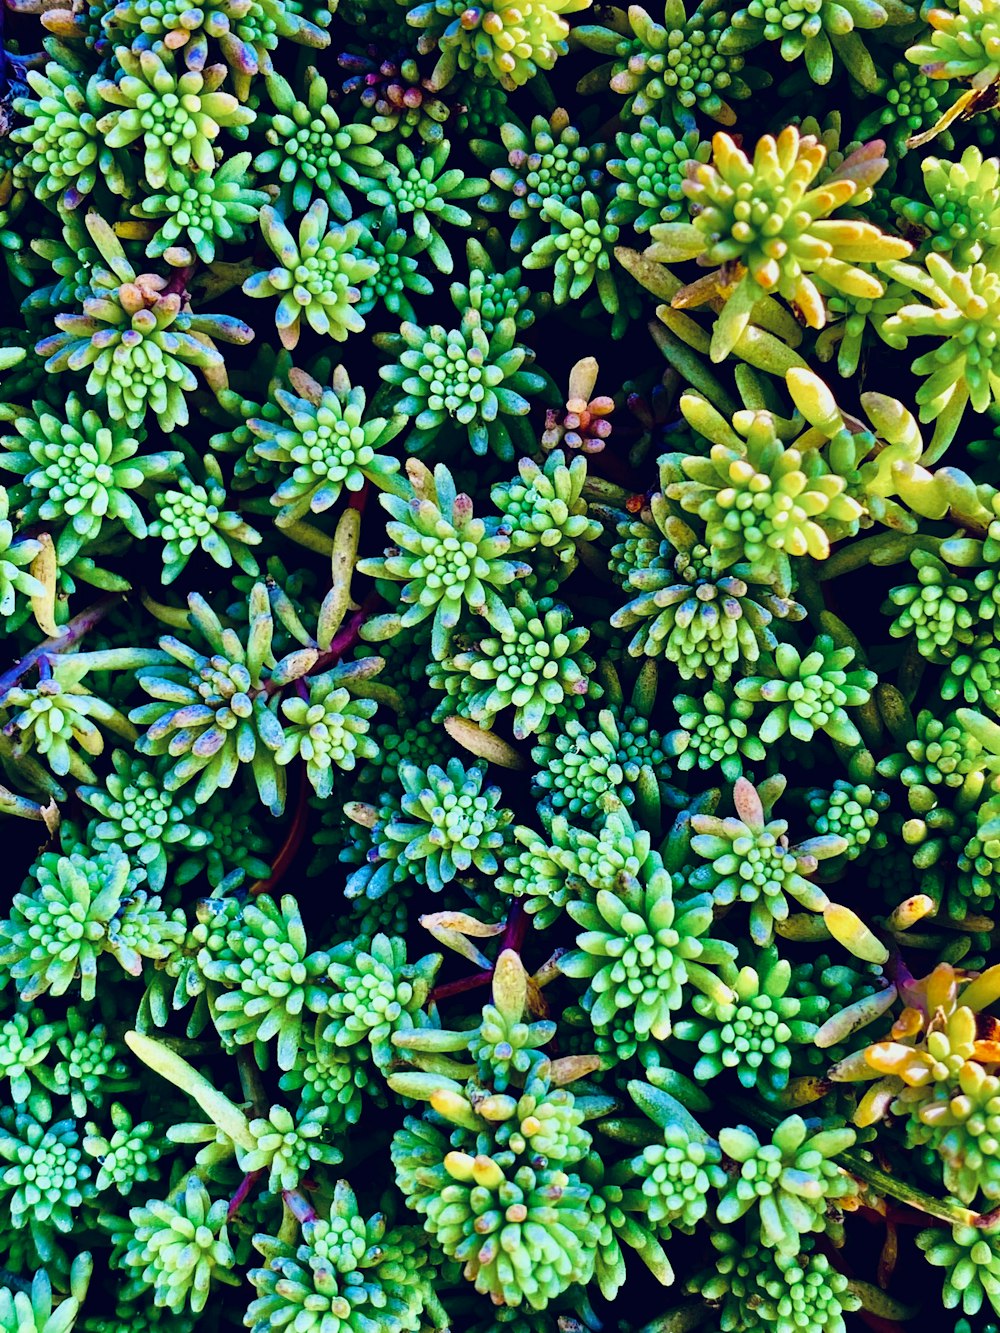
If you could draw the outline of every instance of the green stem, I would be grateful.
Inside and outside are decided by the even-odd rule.
[[[125,1033],[125,1043],[143,1063],[191,1097],[214,1124],[240,1148],[249,1152],[256,1148],[256,1141],[250,1130],[247,1117],[230,1099],[220,1092],[189,1063],[163,1043],[134,1031]]]
[[[820,583],[824,576],[822,572],[824,563],[809,558],[797,561],[796,570],[799,580],[795,595],[797,600],[806,607],[809,614],[818,617],[827,609]]]
[[[41,806],[28,798],[16,794],[0,783],[0,813],[7,815],[16,816],[36,821],[44,821],[46,817],[45,812]]]
[[[849,1282],[849,1290],[861,1300],[863,1309],[882,1318],[898,1322],[913,1318],[917,1312],[917,1307],[907,1304],[892,1297],[880,1288],[868,1282],[852,1278]]]
[[[839,1155],[837,1160],[854,1176],[870,1185],[882,1196],[890,1197],[927,1215],[952,1224],[980,1226],[980,1215],[958,1204],[943,1200],[938,1200],[865,1161],[858,1153],[848,1151]]]
[[[31,650],[12,667],[0,677],[0,701],[28,672],[41,658],[64,652],[98,624],[114,608],[122,603],[123,599],[119,594],[111,594],[99,600],[73,618],[63,626],[59,635],[48,639]]]
[[[873,1187],[879,1195],[892,1198],[932,1217],[954,1224],[986,1227],[989,1214],[981,1215],[956,1203],[936,1199],[867,1162],[859,1152],[849,1150],[838,1154],[836,1161],[849,1173]],[[751,1103],[742,1098],[730,1098],[730,1105],[746,1118],[748,1125],[756,1122],[773,1131],[784,1118],[755,1103]]]
[[[173,607],[155,600],[144,588],[139,594],[142,604],[147,611],[162,623],[173,629],[189,630],[191,626],[189,611],[185,608]]]
[[[821,563],[817,572],[820,581],[825,582],[872,564],[885,565],[904,562],[915,549],[935,549],[941,543],[936,539],[919,534],[911,535],[888,531],[840,547],[827,559]]]

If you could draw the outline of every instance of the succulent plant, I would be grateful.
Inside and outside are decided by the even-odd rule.
[[[217,378],[224,361],[213,339],[246,344],[254,337],[251,328],[231,317],[192,314],[178,291],[168,291],[168,280],[155,274],[137,274],[109,225],[95,214],[87,214],[86,226],[107,267],[93,270],[91,293],[83,299],[81,313],[55,315],[60,332],[36,344],[48,372],[90,369],[85,391],[93,397],[106,396],[108,412],[113,421],[124,421],[130,428],[140,427],[150,411],[165,431],[188,423],[189,417],[185,396],[198,386],[192,365]]]
[[[593,394],[600,368],[594,358],[588,357],[576,362],[571,371],[564,409],[550,409],[546,412],[545,429],[541,438],[542,449],[566,448],[571,451],[578,450],[585,455],[602,451],[612,430],[612,424],[609,418],[614,408],[614,400],[608,396]]]
[[[56,1302],[53,1298],[52,1283],[45,1269],[37,1271],[29,1284],[22,1280],[0,1288],[0,1325],[6,1333],[70,1333],[75,1323],[87,1290],[93,1266],[92,1258],[89,1252],[83,1252],[74,1259],[70,1272],[71,1294]]]
[[[737,666],[748,667],[778,643],[770,627],[774,616],[788,615],[791,610],[765,588],[752,587],[739,573],[750,573],[744,565],[737,565],[729,575],[713,572],[719,558],[719,544],[709,547],[688,524],[668,512],[663,496],[659,493],[650,507],[661,538],[657,544],[655,529],[649,540],[659,547],[654,555],[644,558],[641,567],[627,568],[625,590],[638,594],[612,615],[611,624],[616,628],[639,627],[629,645],[630,654],[665,658],[675,664],[682,679],[713,677],[724,684]]]
[[[924,300],[903,305],[885,326],[906,347],[911,337],[928,336],[940,338],[940,344],[911,363],[915,374],[928,376],[916,393],[921,420],[936,422],[932,444],[933,456],[939,456],[953,439],[967,406],[982,414],[994,400],[993,348],[1000,300],[990,268],[981,262],[957,269],[942,255],[932,250],[925,256],[925,268],[903,263],[892,263],[886,271]]]
[[[82,1143],[85,1152],[98,1160],[100,1167],[95,1180],[95,1187],[100,1192],[113,1187],[125,1197],[136,1187],[159,1179],[160,1169],[157,1164],[164,1148],[154,1137],[156,1130],[151,1120],[136,1125],[125,1107],[116,1102],[110,1109],[112,1132],[106,1137],[98,1132],[98,1126],[92,1122],[87,1125],[88,1132]]]
[[[236,566],[251,575],[259,574],[259,566],[250,548],[261,541],[260,533],[244,521],[238,511],[225,508],[228,498],[220,465],[213,455],[207,454],[203,460],[204,484],[185,471],[178,472],[175,487],[161,490],[156,497],[157,517],[149,526],[150,535],[163,540],[163,584],[169,584],[178,577],[196,551],[203,551],[225,570]]]
[[[752,1208],[759,1208],[762,1242],[787,1255],[797,1253],[801,1234],[825,1229],[828,1201],[851,1197],[857,1186],[836,1164],[836,1156],[854,1144],[856,1133],[850,1128],[812,1130],[800,1116],[792,1115],[783,1120],[774,1132],[770,1143],[762,1143],[752,1129],[744,1127],[720,1130],[719,1142],[723,1152],[738,1164],[738,1174],[722,1194],[716,1217],[725,1225],[745,1215]]]
[[[995,1288],[997,1263],[996,1243],[988,1235],[973,1227],[955,1224],[950,1233],[945,1229],[929,1229],[920,1233],[917,1242],[930,1264],[946,1269],[943,1291],[943,1302],[946,1309],[960,1308],[968,1315],[977,1315],[985,1302],[996,1312],[1000,1301]]]
[[[142,440],[126,424],[105,425],[97,412],[85,408],[78,395],[69,394],[64,405],[65,420],[49,411],[43,402],[33,404],[31,415],[18,416],[12,424],[17,434],[4,437],[3,467],[23,477],[22,487],[31,497],[21,507],[24,520],[60,524],[56,550],[60,559],[69,560],[99,539],[105,522],[121,522],[130,534],[141,541],[149,532],[142,510],[130,493],[142,487],[148,480],[166,478],[182,460],[180,452],[140,453]]]
[[[343,226],[329,223],[330,209],[324,198],[313,201],[299,224],[297,241],[280,214],[268,205],[260,213],[261,231],[279,264],[254,274],[244,283],[243,290],[249,296],[258,298],[280,296],[275,318],[281,344],[292,350],[298,345],[303,319],[315,332],[342,342],[364,328],[364,321],[354,308],[360,299],[359,285],[377,272],[377,261],[360,253],[361,226],[355,221]]]
[[[393,519],[385,529],[394,546],[383,560],[369,559],[358,563],[360,572],[404,583],[400,598],[407,605],[400,622],[405,629],[433,616],[432,645],[435,656],[443,658],[450,633],[457,626],[465,604],[474,611],[486,609],[502,617],[507,613],[498,590],[529,571],[524,563],[507,558],[511,539],[495,524],[473,516],[471,499],[457,491],[453,476],[442,463],[431,470],[412,458],[406,468],[414,494],[409,500],[383,493],[380,502]]]
[[[396,135],[410,139],[415,132],[425,143],[435,144],[443,138],[445,125],[454,113],[448,100],[438,96],[420,62],[404,49],[389,52],[376,43],[370,43],[364,52],[354,49],[338,55],[338,65],[351,76],[342,83],[345,94],[357,96],[372,129],[389,140]]]
[[[84,77],[83,72],[53,60],[42,71],[30,70],[26,78],[34,97],[19,98],[16,109],[29,123],[13,129],[12,142],[24,145],[24,154],[15,168],[18,180],[31,184],[41,198],[58,197],[65,207],[75,208],[91,193],[99,178],[107,182],[117,195],[125,195],[127,187],[123,166],[97,125],[106,107],[97,76]]]
[[[69,1233],[73,1229],[75,1213],[93,1192],[91,1167],[84,1161],[76,1124],[72,1118],[41,1124],[27,1112],[5,1107],[0,1114],[0,1158],[7,1163],[0,1186],[13,1228],[29,1228],[36,1252],[46,1262],[55,1254],[56,1235]]]
[[[372,146],[377,134],[373,127],[355,123],[344,124],[330,99],[330,87],[316,68],[306,70],[304,100],[299,100],[288,82],[278,73],[269,74],[267,83],[269,99],[277,111],[271,118],[266,135],[269,146],[254,159],[254,169],[267,175],[276,174],[285,200],[293,213],[304,213],[317,197],[324,200],[335,218],[346,223],[352,216],[352,206],[343,186],[360,190],[386,172],[381,149]]]
[[[779,42],[781,57],[788,62],[803,57],[810,78],[818,85],[828,84],[833,74],[835,60],[842,62],[855,80],[870,93],[879,90],[881,81],[873,59],[859,32],[909,24],[915,17],[911,7],[896,0],[883,4],[873,0],[855,0],[840,8],[824,2],[805,5],[799,0],[783,0],[777,5],[767,5],[758,0],[751,0],[748,5],[735,11],[721,45],[723,50],[743,50],[763,40]]]
[[[248,227],[258,220],[261,207],[268,203],[269,196],[265,191],[253,188],[249,177],[250,153],[242,153],[230,158],[217,171],[201,169],[193,177],[175,167],[167,173],[161,193],[147,196],[132,211],[140,218],[165,219],[145,250],[150,258],[164,257],[173,262],[192,253],[204,263],[211,264],[215,259],[217,245],[227,242],[239,243],[245,239]]]
[[[227,73],[225,65],[178,67],[172,55],[165,59],[152,48],[136,52],[125,46],[115,48],[119,77],[102,81],[96,89],[101,99],[115,109],[107,112],[96,124],[108,149],[123,149],[140,139],[145,177],[154,190],[166,186],[171,167],[184,168],[191,164],[203,171],[212,172],[216,164],[212,146],[222,129],[248,125],[256,118],[250,107],[242,106],[232,94],[220,90]]]
[[[561,734],[543,735],[531,755],[538,768],[533,782],[552,809],[585,819],[648,800],[651,784],[662,798],[668,785],[670,746],[652,725],[640,705],[603,707],[594,717],[568,719]]]
[[[356,1195],[345,1180],[337,1183],[330,1219],[316,1218],[302,1225],[301,1243],[294,1247],[281,1239],[261,1233],[254,1240],[265,1260],[265,1267],[251,1270],[250,1279],[258,1293],[246,1315],[253,1329],[263,1329],[276,1320],[293,1321],[306,1333],[323,1328],[329,1333],[348,1333],[377,1326],[389,1333],[400,1333],[413,1326],[412,1320],[421,1303],[419,1293],[408,1288],[396,1232],[386,1234],[386,1219],[379,1214],[367,1220],[359,1213]]]
[[[683,184],[692,162],[708,162],[712,145],[700,139],[695,129],[679,135],[668,125],[661,125],[652,115],[642,116],[637,132],[617,134],[615,140],[619,156],[608,161],[608,173],[617,180],[614,201],[607,213],[607,220],[613,224],[630,224],[636,232],[643,233],[658,223],[674,221],[686,213],[687,205]]]
[[[836,648],[830,635],[820,635],[804,657],[789,644],[779,644],[774,657],[776,672],[774,678],[746,677],[735,686],[737,696],[752,703],[759,703],[770,707],[757,733],[765,744],[787,733],[800,740],[811,740],[816,731],[824,731],[842,745],[859,745],[861,737],[845,708],[865,704],[878,678],[866,668],[850,668],[856,654],[852,647]]]
[[[459,71],[469,71],[479,78],[491,78],[510,91],[521,86],[540,71],[551,69],[558,57],[566,52],[569,27],[564,16],[586,8],[590,0],[528,0],[520,7],[498,0],[467,18],[467,11],[459,8],[457,0],[425,0],[408,11],[407,22],[433,36],[441,53],[432,75],[432,88],[444,89]]]
[[[517,740],[543,731],[552,717],[565,716],[582,707],[593,690],[588,678],[596,663],[583,649],[589,638],[589,630],[571,625],[567,607],[548,598],[536,599],[523,590],[517,593],[512,606],[485,615],[495,633],[479,640],[475,647],[445,659],[440,667],[432,670],[431,681],[446,689],[453,706],[488,730],[507,708],[514,708],[512,727]]]
[[[459,759],[450,759],[446,767],[431,765],[425,769],[410,763],[400,765],[399,781],[402,788],[401,811],[387,825],[386,834],[392,841],[406,843],[402,853],[411,864],[420,863],[423,877],[431,891],[439,891],[455,878],[474,870],[486,875],[495,873],[498,863],[496,853],[504,844],[504,829],[513,817],[511,811],[498,806],[502,793],[498,787],[483,788],[483,773],[480,767],[465,768]]]
[[[368,949],[358,951],[351,940],[331,952],[328,970],[329,990],[321,1012],[325,1039],[340,1047],[350,1047],[365,1041],[377,1066],[384,1069],[393,1057],[392,1034],[413,1027],[429,992],[440,961],[440,955],[428,955],[413,964],[407,963],[405,941],[379,934],[373,938]]]
[[[95,997],[98,959],[107,946],[108,931],[129,890],[130,864],[117,847],[110,852],[89,858],[78,852],[65,856],[52,855],[38,867],[38,884],[33,893],[14,894],[11,917],[1,922],[3,963],[18,984],[22,999],[30,1000],[46,992],[62,995],[79,979],[81,998],[91,1000]]]
[[[192,1333],[242,1321],[254,1333],[589,1333],[633,1323],[645,1333],[847,1333],[858,1325],[997,1333],[1000,1178],[1000,977],[994,940],[1000,890],[1000,433],[995,374],[1000,0],[767,0],[628,8],[563,0],[9,0],[0,27],[0,494],[0,812],[11,858],[0,922],[0,1333]]]
[[[504,271],[496,271],[496,262],[488,250],[471,236],[466,243],[466,256],[470,271],[468,284],[453,282],[450,289],[452,302],[462,316],[468,308],[476,312],[485,333],[490,337],[504,319],[513,319],[519,332],[535,323],[536,308],[544,304],[523,281],[520,267],[514,266]]]
[[[879,828],[881,817],[890,804],[889,793],[874,789],[866,783],[853,784],[837,778],[831,792],[816,788],[808,794],[807,798],[811,812],[811,824],[820,835],[831,834],[846,838],[848,848],[844,854],[848,860],[854,860],[868,852],[882,850],[887,844],[887,834]]]
[[[133,1229],[123,1261],[136,1270],[141,1283],[152,1288],[155,1303],[178,1314],[189,1308],[195,1315],[205,1308],[214,1278],[229,1283],[237,1281],[231,1270],[235,1258],[226,1227],[227,1202],[221,1199],[213,1202],[202,1181],[195,1176],[188,1180],[183,1190],[171,1200],[153,1200],[129,1212]]]
[[[457,167],[446,168],[452,146],[446,139],[428,150],[418,161],[408,145],[398,144],[396,151],[396,163],[388,165],[383,183],[367,190],[367,200],[378,208],[391,207],[404,226],[426,245],[428,254],[437,269],[445,275],[453,271],[453,261],[447,244],[438,229],[440,223],[466,228],[471,227],[472,217],[456,200],[474,200],[486,190],[487,182],[483,178],[465,176]]]
[[[770,1098],[787,1086],[796,1046],[811,1042],[819,1029],[813,1019],[823,1013],[818,1000],[804,1002],[789,992],[792,984],[792,966],[772,946],[761,954],[757,967],[743,965],[732,985],[732,997],[720,1003],[711,996],[694,996],[692,1004],[697,1016],[674,1026],[679,1039],[697,1042],[700,1055],[693,1074],[702,1083],[732,1068],[744,1088],[757,1088],[763,1097]]]
[[[976,90],[984,89],[994,82],[998,72],[991,44],[996,34],[997,12],[990,0],[961,0],[955,11],[933,10],[933,19],[928,18],[931,26],[924,39],[907,49],[907,59],[918,65],[924,73],[938,79],[957,79],[969,81]]]
[[[762,742],[749,726],[754,710],[753,704],[738,698],[730,688],[706,691],[702,696],[680,695],[673,700],[680,726],[678,732],[669,734],[668,742],[678,754],[676,761],[679,771],[686,771],[696,767],[702,770],[710,770],[717,765],[728,782],[743,776],[744,760],[760,764],[766,757],[766,750]]]
[[[280,507],[276,519],[279,524],[295,522],[309,512],[320,513],[334,505],[343,488],[356,493],[369,481],[391,490],[400,462],[390,455],[378,452],[403,427],[401,420],[378,417],[365,420],[366,395],[363,387],[352,385],[344,367],[336,367],[330,388],[325,388],[303,371],[291,372],[296,392],[278,388],[273,396],[281,414],[276,419],[254,418],[247,424],[254,437],[253,453],[289,473],[276,490],[272,502]]]
[[[811,1241],[805,1237],[797,1255],[771,1250],[750,1239],[745,1245],[729,1233],[716,1230],[710,1238],[718,1251],[715,1270],[691,1279],[689,1289],[704,1276],[706,1297],[722,1306],[721,1319],[730,1324],[757,1322],[757,1326],[779,1328],[783,1333],[797,1327],[815,1328],[819,1333],[846,1333],[845,1314],[859,1309],[860,1299],[850,1288],[849,1280],[834,1268],[826,1256],[813,1250]]]
[[[677,459],[683,479],[668,480],[664,494],[703,521],[708,566],[720,572],[744,562],[757,583],[773,582],[779,594],[787,596],[792,584],[791,559],[808,555],[821,561],[829,555],[831,526],[857,523],[862,511],[856,500],[846,494],[846,480],[828,469],[818,450],[802,451],[781,441],[775,419],[767,412],[746,413],[739,421],[741,432],[732,431],[715,411],[691,394],[682,399],[687,419],[713,441],[709,455],[682,455]]]
[[[30,538],[14,539],[14,526],[10,519],[10,499],[6,488],[0,486],[0,616],[9,617],[15,613],[18,596],[29,597],[44,595],[44,586],[30,571],[31,565],[42,549],[40,541]]]
[[[459,328],[448,329],[436,324],[427,329],[405,321],[391,346],[399,359],[381,370],[382,378],[398,389],[393,409],[414,422],[405,442],[420,453],[443,434],[463,431],[474,454],[482,456],[493,450],[503,461],[513,460],[516,445],[527,453],[532,435],[525,419],[531,406],[528,396],[544,389],[545,379],[524,367],[529,350],[517,341],[517,327],[514,319],[504,318],[488,335],[477,312],[470,308],[464,312]]]
[[[751,903],[750,932],[753,942],[760,946],[770,945],[775,922],[786,920],[789,910],[788,895],[810,911],[822,912],[840,938],[846,934],[837,919],[844,909],[835,912],[824,891],[805,877],[815,871],[818,861],[842,854],[847,848],[847,839],[837,835],[821,835],[795,847],[789,846],[786,821],[771,818],[773,804],[784,790],[785,780],[779,775],[765,782],[759,792],[742,776],[734,785],[735,819],[723,819],[711,814],[695,813],[690,821],[696,836],[690,841],[693,852],[709,863],[694,873],[692,884],[709,886],[717,904],[724,907],[737,901]]]
[[[720,362],[732,351],[750,320],[755,305],[765,293],[778,293],[796,305],[810,327],[823,328],[826,311],[813,277],[821,278],[837,290],[860,296],[880,297],[883,287],[876,277],[856,266],[859,260],[871,263],[902,258],[911,250],[907,242],[883,234],[871,223],[831,218],[830,214],[872,188],[887,166],[878,140],[847,157],[835,171],[817,184],[828,150],[815,138],[788,126],[776,139],[765,135],[755,147],[752,160],[726,133],[715,134],[711,162],[696,165],[683,188],[696,211],[692,223],[661,223],[652,228],[650,258],[695,257],[706,267],[740,262],[747,270],[726,300],[723,313],[712,330],[711,358]]]
[[[241,1164],[246,1171],[268,1170],[268,1188],[274,1191],[295,1189],[304,1173],[308,1172],[314,1163],[336,1164],[343,1158],[338,1149],[322,1141],[327,1128],[328,1114],[326,1108],[314,1108],[297,1119],[283,1106],[272,1106],[267,1115],[250,1121],[250,1132],[255,1141],[254,1149],[241,1155]]]
[[[615,93],[627,97],[626,112],[630,119],[656,113],[661,122],[664,118],[691,123],[694,108],[721,124],[734,124],[737,114],[729,102],[749,99],[754,88],[767,84],[768,78],[745,68],[742,54],[726,52],[722,44],[728,21],[722,13],[703,13],[699,6],[689,15],[682,0],[666,0],[662,23],[638,5],[611,26],[583,25],[578,30],[579,40],[589,48],[614,60],[580,82],[577,91],[592,91],[605,81]]]
[[[721,1188],[725,1182],[719,1146],[705,1134],[691,1117],[678,1114],[678,1104],[668,1095],[647,1083],[636,1080],[629,1084],[629,1094],[662,1131],[662,1140],[648,1144],[629,1164],[641,1190],[649,1221],[667,1234],[673,1224],[689,1231],[705,1216],[709,1205],[709,1190]]]
[[[378,746],[367,734],[370,720],[377,708],[376,700],[353,697],[335,671],[310,678],[307,698],[298,697],[282,700],[284,740],[276,760],[284,765],[297,755],[306,760],[306,777],[321,798],[332,794],[335,768],[351,771],[360,759],[375,759],[379,753]]]
[[[277,1056],[279,1068],[287,1071],[295,1065],[306,1009],[320,1007],[323,1002],[322,979],[331,958],[327,951],[309,951],[297,901],[290,895],[285,895],[279,904],[264,894],[241,910],[238,929],[231,929],[226,938],[228,956],[205,961],[205,975],[228,989],[216,1001],[218,1027],[238,1043],[263,1042],[277,1038]]]
[[[966,267],[978,261],[1000,241],[1000,217],[995,218],[993,203],[997,166],[996,159],[984,158],[977,145],[970,145],[957,162],[928,157],[921,162],[924,190],[931,203],[902,199],[894,202],[894,206],[903,218],[927,233],[929,246],[934,251],[951,255],[959,267]]]
[[[266,678],[271,679],[273,621],[264,584],[256,584],[249,601],[249,628],[243,639],[230,627],[224,628],[216,613],[195,593],[189,599],[191,622],[211,652],[211,657],[170,636],[160,641],[169,663],[140,677],[140,684],[153,701],[132,711],[132,720],[148,726],[138,746],[141,753],[156,756],[168,754],[176,760],[162,779],[170,791],[197,777],[196,796],[205,800],[214,790],[231,786],[242,763],[250,763],[261,799],[276,811],[284,804],[284,776],[273,756],[285,740],[277,714],[278,696],[266,692]]]
[[[658,856],[649,854],[639,878],[626,883],[617,891],[600,888],[592,898],[568,903],[566,910],[582,931],[577,937],[577,947],[559,961],[560,970],[570,977],[586,979],[590,984],[582,1002],[596,1030],[608,1027],[619,1011],[625,1011],[640,1040],[649,1035],[660,1042],[671,1034],[673,1012],[681,1007],[686,985],[725,1004],[734,994],[714,970],[734,957],[733,945],[708,936],[712,923],[712,899],[707,893],[675,905],[669,876]]]
[[[217,40],[233,81],[234,89],[243,100],[247,97],[252,76],[271,69],[270,53],[276,49],[280,38],[308,47],[321,48],[329,44],[330,36],[323,30],[329,24],[329,15],[313,8],[308,16],[281,0],[214,0],[203,8],[186,8],[186,0],[117,0],[105,17],[99,13],[98,18],[105,32],[125,31],[132,41],[139,36],[172,50],[183,49],[203,61],[208,37]]]
[[[506,212],[516,225],[511,236],[511,249],[518,254],[526,252],[546,227],[542,210],[548,199],[557,200],[566,205],[577,206],[586,190],[598,190],[604,179],[605,146],[601,144],[587,145],[565,110],[560,107],[548,118],[535,114],[527,129],[509,120],[500,126],[500,145],[489,140],[475,139],[469,146],[490,171],[490,189],[478,199],[478,207],[490,213]]]
[[[944,79],[932,76],[903,62],[897,62],[892,65],[888,82],[880,93],[882,104],[862,120],[856,131],[859,139],[865,142],[873,133],[883,135],[897,154],[905,154],[907,140],[929,130],[935,125],[954,96],[954,91]]]
[[[583,194],[577,208],[553,198],[546,200],[541,209],[542,219],[549,223],[549,233],[536,240],[523,262],[528,270],[553,268],[553,298],[557,306],[580,298],[595,284],[602,306],[610,314],[616,314],[620,305],[613,270],[614,247],[619,237],[619,227],[604,218],[605,210],[599,197],[588,191]]]
[[[586,460],[580,455],[568,464],[561,451],[554,451],[540,465],[527,458],[518,460],[518,477],[510,482],[499,483],[492,488],[491,497],[510,527],[513,549],[523,551],[540,546],[571,572],[576,563],[576,543],[596,540],[601,534],[603,526],[595,519],[588,517],[586,501],[581,498],[587,473]]]

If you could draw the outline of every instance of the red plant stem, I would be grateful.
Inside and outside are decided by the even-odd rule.
[[[352,648],[360,641],[360,632],[365,622],[374,612],[381,600],[377,593],[371,592],[358,610],[353,613],[334,637],[328,650],[319,654],[311,669],[305,673],[307,676],[319,674],[333,666]],[[270,680],[264,683],[263,694],[268,697],[286,687],[286,685],[276,685]]]
[[[232,1220],[238,1212],[241,1206],[247,1199],[265,1172],[264,1168],[260,1168],[245,1175],[230,1201],[227,1212],[227,1222]]]
[[[523,945],[527,934],[528,924],[528,917],[521,902],[515,899],[508,915],[504,933],[500,941],[500,952],[511,948],[518,953]]]
[[[432,989],[428,998],[428,1003],[436,1003],[440,1001],[478,988],[491,982],[494,970],[490,968],[442,985]]]
[[[371,488],[370,482],[366,479],[362,487],[359,491],[351,493],[348,503],[348,507],[355,510],[363,516],[367,504]]]
[[[599,474],[604,474],[612,481],[630,490],[636,490],[636,474],[630,466],[621,458],[610,450],[606,449],[594,454],[588,455],[588,468]]]
[[[195,272],[197,264],[193,263],[179,269],[175,269],[171,275],[161,295],[166,296],[178,293],[184,302],[188,299],[187,284]]]
[[[255,882],[248,891],[252,897],[270,891],[280,882],[300,848],[305,834],[308,814],[307,787],[304,775],[300,770],[298,794],[293,818],[284,842],[272,866],[271,874],[266,880]],[[361,628],[380,601],[378,593],[371,593],[335,636],[326,652],[320,654],[308,675],[320,673],[334,664],[359,641]],[[351,497],[352,507],[363,508],[367,484],[366,488]],[[264,687],[265,696],[278,692],[283,686],[273,686],[269,680]],[[303,678],[291,682],[301,695],[305,692]]]
[[[308,803],[308,787],[302,765],[297,765],[298,792],[293,817],[284,842],[273,863],[270,876],[265,880],[255,882],[249,889],[250,897],[263,893],[272,893],[274,888],[280,883],[299,850],[305,834],[309,810]]]
[[[900,998],[908,1005],[922,1008],[923,998],[916,989],[916,979],[911,972],[898,949],[894,949],[891,954],[886,967],[887,974],[892,982],[896,985]]]
[[[11,688],[17,684],[39,660],[50,655],[63,652],[77,642],[98,624],[118,604],[124,600],[123,594],[113,593],[100,599],[74,617],[63,627],[59,636],[50,638],[34,648],[0,676],[0,703]]]
[[[856,1316],[876,1333],[906,1333],[905,1326],[896,1321],[859,1309]],[[856,1275],[843,1253],[823,1238],[819,1243],[819,1247],[823,1251],[833,1267],[850,1279]]]
[[[927,1215],[916,1210],[891,1204],[889,1200],[884,1200],[886,1208],[885,1213],[863,1206],[859,1207],[856,1211],[857,1216],[871,1225],[884,1226],[887,1222],[896,1227],[909,1226],[926,1229],[928,1225],[928,1219]]]
[[[321,653],[309,674],[320,674],[335,663],[360,641],[360,632],[365,622],[374,612],[382,600],[376,592],[372,592],[366,598],[358,610],[354,612],[333,638],[326,653]]]
[[[511,948],[519,954],[527,934],[528,926],[528,917],[520,901],[515,901],[510,910],[504,932],[500,940],[499,953]],[[477,972],[467,977],[433,988],[428,998],[429,1003],[435,1003],[492,983],[493,967]]]

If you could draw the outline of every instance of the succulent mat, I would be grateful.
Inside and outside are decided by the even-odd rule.
[[[624,9],[575,0],[0,0],[0,1016],[0,1333],[705,1333],[996,1333],[1000,1316],[1000,595],[1000,35],[1000,0],[709,0]]]

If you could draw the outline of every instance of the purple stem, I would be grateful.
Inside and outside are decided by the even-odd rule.
[[[318,675],[337,663],[343,655],[360,641],[360,632],[364,623],[373,612],[381,600],[377,593],[372,593],[337,633],[331,642],[329,649],[319,655],[307,675]],[[285,687],[269,680],[265,683],[263,692],[265,696],[270,696]]]
[[[260,1168],[245,1175],[230,1201],[227,1213],[227,1222],[232,1220],[264,1174],[264,1168]]]
[[[161,295],[165,297],[174,294],[180,294],[183,303],[189,296],[187,285],[195,271],[197,265],[193,263],[173,271]]]
[[[511,948],[519,954],[528,930],[528,917],[521,902],[515,900],[510,910],[504,932],[500,940],[499,953]],[[491,967],[455,981],[433,988],[428,998],[428,1003],[437,1002],[491,983],[494,969]]]
[[[273,894],[274,889],[281,881],[300,848],[305,834],[309,810],[307,798],[308,787],[302,766],[299,765],[299,785],[295,811],[286,838],[271,868],[271,873],[266,880],[256,882],[249,888],[249,895],[255,897],[262,893]],[[301,686],[302,682],[297,680],[296,685]]]
[[[114,607],[124,600],[122,594],[114,593],[102,598],[71,619],[63,628],[59,636],[48,639],[33,649],[0,676],[0,704],[11,689],[43,658],[50,654],[63,652],[77,642],[105,618]]]
[[[299,1191],[285,1190],[282,1194],[283,1200],[292,1213],[301,1224],[316,1221],[318,1216],[315,1210],[306,1198]]]

